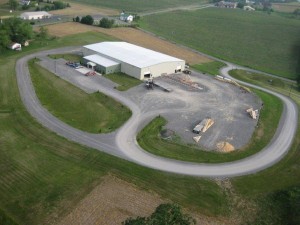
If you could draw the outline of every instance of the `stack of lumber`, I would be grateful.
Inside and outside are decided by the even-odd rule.
[[[251,93],[251,90],[250,89],[246,87],[241,85],[235,81],[231,79],[218,75],[216,75],[215,78],[216,79],[220,81],[226,82],[234,85],[246,91],[247,92]]]
[[[204,120],[205,122],[205,124],[202,130],[203,133],[207,131],[214,123],[214,121],[212,119],[208,118]]]
[[[253,110],[253,108],[250,108],[246,110],[246,113],[247,111],[252,119],[257,119],[258,114],[258,110]]]

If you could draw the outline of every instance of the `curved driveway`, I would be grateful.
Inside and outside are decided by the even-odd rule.
[[[140,148],[136,141],[136,134],[141,124],[158,113],[163,114],[163,112],[158,112],[140,113],[140,110],[136,104],[116,91],[103,87],[100,91],[111,96],[129,107],[132,111],[132,117],[115,133],[105,135],[91,134],[78,130],[67,125],[50,114],[40,103],[35,93],[30,77],[27,65],[27,61],[32,57],[58,53],[69,52],[75,48],[70,48],[58,49],[38,53],[24,57],[17,61],[16,68],[17,79],[20,93],[23,102],[30,114],[35,118],[43,125],[56,133],[68,139],[79,143],[131,161],[154,169],[180,174],[207,177],[232,177],[255,173],[269,167],[279,161],[288,151],[293,141],[297,127],[298,111],[297,106],[291,99],[282,95],[254,85],[239,82],[275,95],[283,101],[284,107],[283,113],[275,135],[270,143],[258,153],[247,158],[233,162],[217,164],[200,164],[180,161],[159,157],[151,154]],[[229,76],[227,72],[233,68],[232,64],[228,64],[229,66],[221,70],[222,75]]]

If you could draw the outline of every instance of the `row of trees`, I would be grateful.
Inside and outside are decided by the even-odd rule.
[[[10,18],[3,20],[3,21],[0,25],[0,49],[1,51],[5,48],[12,42],[24,43],[27,40],[32,38],[34,34],[31,25],[27,22],[19,18]]]
[[[65,3],[61,1],[55,1],[50,5],[46,5],[42,7],[38,6],[37,8],[36,6],[36,11],[47,11],[56,10],[63,9],[69,7],[71,7],[69,3]]]
[[[39,6],[36,7],[36,11],[42,11],[40,10],[47,11],[63,9],[67,7],[70,7],[70,5],[69,3],[65,3],[61,1],[53,1],[47,0],[48,5],[42,6],[43,7]],[[16,0],[9,0],[8,3],[10,7],[10,9],[15,10],[18,8],[19,4],[20,3]],[[34,6],[34,3],[29,4],[31,5],[26,5],[26,4],[22,6],[23,11],[24,10],[28,9],[32,6]],[[39,0],[39,2],[44,2],[41,0]]]
[[[92,16],[88,15],[86,16],[85,16],[81,18],[77,16],[78,17],[73,18],[74,23],[75,22],[79,22],[83,24],[92,25],[94,24],[94,20]],[[99,22],[99,26],[105,28],[112,28],[114,26],[115,22],[113,19],[109,19],[104,17],[105,18],[102,18]]]

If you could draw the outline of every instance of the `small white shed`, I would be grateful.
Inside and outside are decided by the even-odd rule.
[[[11,43],[9,46],[10,49],[15,50],[21,50],[22,48],[21,49],[21,44],[17,43]]]
[[[120,20],[127,22],[132,22],[133,20],[133,15],[124,13],[123,11],[120,15]]]

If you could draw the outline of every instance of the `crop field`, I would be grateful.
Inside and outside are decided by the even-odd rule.
[[[293,2],[289,3],[272,3],[272,8],[276,11],[281,12],[290,13],[294,12],[297,8],[300,8],[300,2]]]
[[[58,15],[69,15],[75,17],[78,15],[92,15],[96,14],[113,15],[118,15],[120,11],[116,10],[98,7],[94,5],[95,6],[88,5],[84,2],[80,3],[70,2],[71,7],[66,8],[64,9],[51,11],[51,14]]]
[[[199,64],[209,62],[213,61],[212,60],[204,56],[199,55],[192,51],[159,38],[151,35],[139,30],[131,28],[122,28],[106,29],[98,27],[85,25],[79,23],[70,22],[66,23],[63,23],[52,25],[47,26],[50,35],[61,37],[82,33],[89,31],[93,31],[103,33],[111,36],[115,38],[115,40],[121,40],[160,52],[179,58],[183,59],[191,64]]]
[[[10,222],[4,222],[11,220],[18,224],[55,224],[75,209],[81,206],[80,202],[102,184],[108,174],[133,184],[140,189],[155,195],[162,196],[169,201],[177,202],[188,210],[190,210],[212,216],[221,216],[222,224],[234,224],[232,221],[237,221],[237,214],[249,217],[255,215],[256,206],[251,203],[258,199],[265,200],[268,194],[294,186],[300,185],[299,162],[300,130],[298,130],[297,138],[285,159],[271,168],[257,174],[228,181],[232,184],[232,189],[213,180],[164,173],[145,168],[91,149],[78,145],[58,136],[44,128],[31,117],[25,109],[20,99],[15,74],[15,63],[18,58],[36,51],[67,46],[83,45],[106,40],[113,40],[114,38],[95,32],[72,35],[52,40],[37,40],[20,52],[6,51],[4,56],[0,56],[0,146],[0,224],[14,224]],[[260,212],[265,212],[263,207]],[[231,222],[226,222],[229,217]],[[118,208],[114,209],[124,212]],[[113,185],[109,188],[114,189]],[[87,206],[83,209],[88,210]],[[104,199],[110,201],[113,199]]]
[[[123,10],[131,12],[140,12],[152,10],[168,8],[182,6],[190,4],[205,2],[208,2],[204,0],[199,1],[195,0],[151,0],[153,1],[145,0],[121,0],[123,1],[115,0],[104,0],[100,1],[94,0],[85,0],[87,1],[79,0],[72,0],[72,2],[76,2],[99,6],[104,7],[115,9],[121,11]]]
[[[285,77],[295,79],[297,62],[294,50],[296,45],[299,44],[300,30],[300,20],[290,19],[274,14],[268,14],[261,12],[248,12],[241,10],[213,8],[209,8],[191,12],[179,11],[143,17],[140,23],[141,27],[152,32],[168,39],[222,59],[246,66]]]

